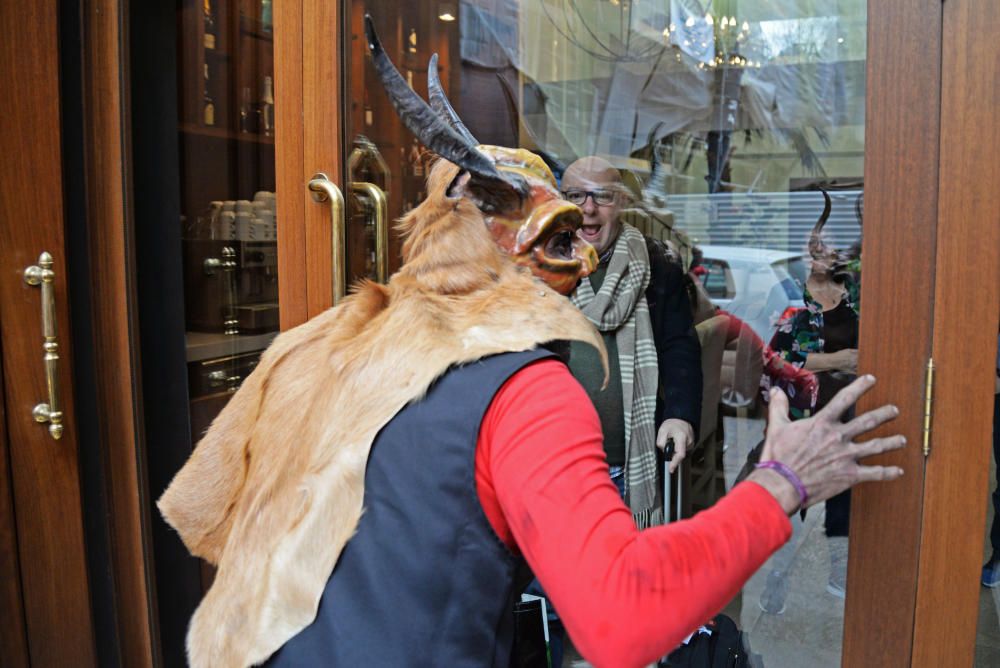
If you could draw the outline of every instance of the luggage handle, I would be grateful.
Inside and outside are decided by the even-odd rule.
[[[663,501],[663,510],[664,524],[669,524],[671,520],[670,510],[670,506],[672,482],[672,476],[669,470],[670,462],[675,453],[675,445],[674,441],[671,437],[667,442],[664,451],[663,476],[664,480]],[[682,486],[678,470],[676,505],[677,513],[677,519],[681,518],[681,500]]]

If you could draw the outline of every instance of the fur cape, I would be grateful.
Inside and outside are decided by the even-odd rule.
[[[434,380],[451,368],[496,353],[527,350],[553,340],[576,340],[592,344],[605,356],[602,340],[581,313],[565,298],[510,261],[489,237],[481,211],[467,199],[447,196],[447,188],[459,171],[455,165],[439,160],[431,174],[428,199],[402,220],[404,265],[385,286],[363,281],[340,305],[277,337],[158,501],[160,511],[192,553],[218,566],[216,579],[192,618],[186,642],[190,665],[237,667],[260,663],[314,620],[321,595],[343,548],[356,529],[362,512],[365,471],[371,445],[379,430],[407,404],[420,399]]]

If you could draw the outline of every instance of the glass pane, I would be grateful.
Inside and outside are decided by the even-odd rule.
[[[186,366],[171,370],[160,380],[164,386],[187,388],[185,404],[180,401],[183,391],[170,392],[168,400],[175,425],[189,425],[188,434],[174,433],[169,448],[151,449],[148,454],[153,496],[158,495],[214,419],[254,367],[279,328],[274,103],[274,49],[270,0],[177,0],[176,5],[176,71],[163,71],[163,77],[176,77],[178,175],[164,175],[164,183],[178,183],[178,191],[158,194],[168,204],[179,203],[179,244],[156,249],[164,258],[179,258],[182,274],[164,276],[163,294],[183,296],[183,331]],[[166,663],[183,662],[183,634],[195,606],[214,575],[209,567],[178,557],[176,538],[155,536],[159,626]],[[174,317],[153,315],[162,321],[162,331],[182,336]],[[158,308],[148,301],[138,305],[147,313]],[[174,349],[173,337],[163,345]]]
[[[278,329],[277,229],[275,187],[273,45],[270,3],[230,0],[200,0],[185,5],[178,15],[182,66],[178,70],[180,173],[185,310],[192,438],[196,440],[249,372]]]
[[[994,397],[993,428],[992,434],[993,456],[990,460],[990,489],[992,493],[988,505],[986,535],[984,543],[984,563],[979,611],[979,618],[976,641],[975,667],[1000,665],[1000,486],[998,486],[998,462],[1000,462],[1000,334],[998,334],[998,350],[996,364],[997,377]]]
[[[479,143],[529,148],[545,155],[562,185],[612,186],[623,193],[611,217],[662,243],[683,272],[687,306],[664,316],[692,323],[700,343],[704,388],[693,400],[695,414],[674,408],[699,434],[682,470],[682,517],[711,506],[732,489],[764,437],[767,387],[779,386],[789,394],[796,417],[812,414],[856,375],[865,135],[866,0],[565,1],[475,0],[423,3],[353,1],[350,6],[348,143],[378,155],[378,181],[388,193],[389,219],[397,218],[422,199],[428,156],[396,119],[366,55],[362,16],[370,11],[387,51],[416,92],[425,97],[427,64],[432,52],[440,55],[439,74],[451,102]],[[758,665],[840,666],[848,549],[849,497],[844,495],[795,518],[793,539],[755,574],[724,610],[745,633]],[[616,168],[618,176],[573,176],[572,162],[592,155]],[[600,207],[588,197],[582,206],[586,223]],[[389,242],[391,269],[399,265],[397,238]],[[562,665],[581,660],[568,640]]]

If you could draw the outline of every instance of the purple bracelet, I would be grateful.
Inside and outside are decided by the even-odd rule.
[[[779,461],[772,460],[755,464],[755,468],[761,468],[773,470],[781,475],[793,485],[799,495],[800,501],[800,509],[805,507],[808,500],[808,493],[805,487],[797,475],[787,466]]]

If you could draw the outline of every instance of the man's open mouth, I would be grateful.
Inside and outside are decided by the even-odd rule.
[[[580,228],[580,236],[589,243],[592,243],[597,240],[601,232],[602,226],[600,225],[593,225],[583,224]]]

